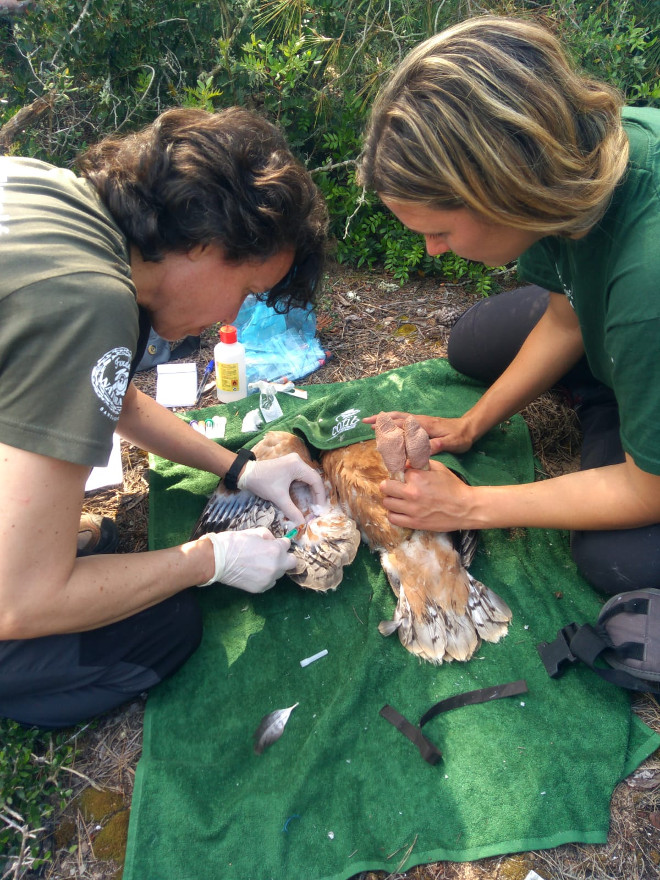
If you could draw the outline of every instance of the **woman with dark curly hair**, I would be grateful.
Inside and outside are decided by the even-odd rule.
[[[534,285],[486,299],[469,310],[453,328],[447,353],[454,368],[491,385],[476,405],[459,418],[423,417],[434,451],[464,452],[481,436],[558,382],[570,391],[583,427],[583,448],[580,472],[522,486],[468,487],[437,462],[429,473],[408,471],[405,484],[388,481],[383,488],[391,520],[402,526],[439,530],[524,526],[570,529],[573,559],[588,580],[606,594],[660,585],[660,371],[658,353],[660,311],[660,110],[624,107],[616,90],[574,71],[555,36],[531,20],[486,16],[463,22],[421,43],[400,65],[375,102],[362,158],[361,177],[404,224],[424,236],[431,256],[451,252],[495,267],[518,258],[519,274]]]
[[[259,116],[234,107],[218,113],[187,109],[167,111],[143,130],[123,138],[110,137],[88,151],[79,162],[81,176],[31,159],[0,157],[0,400],[0,494],[3,512],[0,527],[0,714],[24,723],[53,727],[68,725],[116,706],[173,673],[197,647],[201,634],[200,613],[189,587],[219,582],[255,593],[269,589],[293,563],[288,539],[275,539],[263,529],[214,535],[164,550],[119,556],[78,553],[84,488],[90,468],[107,462],[114,431],[141,448],[180,463],[217,474],[228,482],[276,502],[295,523],[301,518],[288,493],[292,480],[307,481],[319,501],[325,497],[319,476],[296,455],[261,464],[227,450],[195,431],[129,382],[142,356],[151,326],[166,340],[176,340],[217,323],[232,323],[248,294],[263,294],[281,309],[311,302],[320,277],[326,236],[326,208],[307,171],[292,155],[280,131]]]

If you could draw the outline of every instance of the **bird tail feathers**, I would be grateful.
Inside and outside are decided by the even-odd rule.
[[[443,607],[428,595],[423,608],[411,607],[407,592],[414,591],[414,586],[406,587],[405,573],[400,572],[393,564],[393,554],[381,552],[381,564],[398,599],[393,619],[380,622],[379,631],[386,637],[397,631],[402,645],[410,652],[427,661],[438,665],[452,660],[465,661],[470,659],[483,641],[497,642],[506,634],[512,613],[505,602],[491,590],[466,572],[468,583],[468,599],[464,610],[456,610],[449,605]]]
[[[493,643],[497,642],[506,635],[512,616],[511,610],[503,599],[475,578],[468,572],[470,586],[468,600],[468,606],[476,631],[483,640]]]

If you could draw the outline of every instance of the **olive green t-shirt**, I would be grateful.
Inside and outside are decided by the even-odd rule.
[[[0,156],[0,442],[29,451],[76,463],[93,466],[106,464],[129,377],[129,371],[138,336],[138,312],[135,289],[131,279],[128,244],[91,184],[68,171],[31,159]]]
[[[583,238],[575,241],[557,237],[544,238],[519,257],[519,272],[524,279],[556,292],[564,292],[573,306],[579,319],[589,366],[595,377],[614,391],[620,411],[622,445],[641,469],[660,476],[660,110],[649,108],[626,108],[623,114],[624,126],[630,141],[630,160],[626,174],[616,189],[604,218]]]

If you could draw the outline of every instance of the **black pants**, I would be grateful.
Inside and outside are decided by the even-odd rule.
[[[24,724],[48,728],[67,727],[107,711],[140,694],[174,673],[198,647],[202,632],[201,612],[192,590],[188,590],[125,620],[97,629],[75,634],[56,635],[24,640],[0,641],[0,715]]]
[[[467,311],[454,326],[448,343],[448,358],[454,369],[488,384],[496,380],[514,358],[528,335],[547,308],[548,292],[536,286],[530,286],[482,300]],[[571,550],[573,558],[584,577],[599,591],[612,595],[635,589],[660,587],[660,524],[640,528],[602,531],[572,531],[571,536]],[[586,469],[621,463],[625,458],[620,439],[618,406],[612,391],[597,381],[583,358],[559,383],[569,391],[579,418],[583,435],[580,469]]]

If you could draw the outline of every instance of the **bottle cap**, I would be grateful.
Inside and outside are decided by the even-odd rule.
[[[236,327],[229,325],[224,325],[220,327],[219,333],[221,342],[227,344],[232,344],[237,342],[237,332]]]

